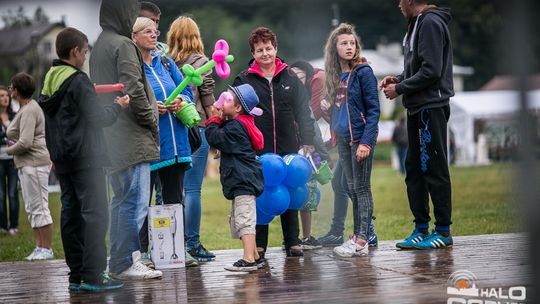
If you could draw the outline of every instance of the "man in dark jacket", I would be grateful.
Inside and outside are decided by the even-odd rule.
[[[104,131],[111,162],[111,182],[114,195],[111,202],[110,254],[109,269],[114,276],[121,279],[144,279],[161,278],[162,272],[151,269],[141,263],[139,232],[147,215],[150,192],[150,162],[159,159],[158,113],[154,95],[145,76],[141,54],[131,38],[133,25],[139,13],[140,7],[137,0],[103,0],[100,9],[100,24],[103,29],[94,46],[90,60],[90,72],[93,81],[98,84],[122,83],[130,97],[130,107],[122,112],[115,123]],[[106,104],[115,94],[99,94],[100,101]]]
[[[255,119],[256,127],[262,131],[264,139],[264,147],[258,154],[271,152],[282,156],[292,153],[297,153],[301,146],[306,151],[313,152],[314,123],[309,106],[309,100],[302,83],[295,74],[280,58],[276,57],[277,49],[277,41],[276,36],[270,29],[262,27],[256,29],[250,34],[249,42],[253,59],[247,70],[243,71],[236,77],[233,85],[237,86],[246,83],[251,85],[255,90],[260,100],[259,107],[263,110],[263,114]],[[282,228],[287,256],[303,256],[300,246],[298,216],[298,211],[289,209],[281,215]],[[268,240],[268,225],[257,225],[257,248],[263,254],[266,249]]]
[[[56,40],[56,49],[59,60],[54,60],[53,65],[46,75],[42,92],[38,101],[44,111],[46,123],[46,142],[62,190],[61,233],[66,261],[70,269],[69,280],[69,290],[76,292],[80,290],[98,292],[123,287],[122,283],[111,280],[103,273],[107,264],[107,255],[105,242],[108,220],[108,207],[103,166],[108,165],[104,137],[102,128],[112,125],[116,120],[122,109],[129,105],[129,96],[117,97],[114,102],[104,106],[98,104],[93,84],[85,73],[80,70],[85,61],[88,48],[88,39],[83,33],[73,28],[66,28],[59,33]]]
[[[452,48],[448,24],[451,19],[449,10],[429,5],[423,0],[401,0],[399,5],[404,15],[409,19],[407,33],[404,40],[404,71],[401,75],[385,77],[380,84],[387,98],[393,99],[403,94],[403,104],[408,111],[407,127],[409,146],[406,162],[406,183],[410,208],[414,216],[415,228],[411,236],[396,245],[398,248],[407,249],[413,248],[420,249],[445,248],[454,245],[450,234],[451,216],[451,186],[447,155],[447,123],[450,114],[449,99],[453,95]],[[430,218],[429,213],[429,195],[433,203],[436,221],[434,233],[428,234]]]

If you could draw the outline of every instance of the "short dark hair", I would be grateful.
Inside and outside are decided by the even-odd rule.
[[[297,61],[291,65],[291,69],[295,67],[305,72],[306,76],[306,85],[310,82],[314,74],[314,69],[312,65],[308,62],[306,61],[301,60]]]
[[[33,93],[34,94],[36,87],[34,80],[29,74],[22,72],[15,74],[11,79],[11,85],[13,89],[16,89],[20,96],[26,99],[32,98]]]
[[[161,12],[158,6],[155,4],[151,2],[147,1],[142,1],[140,4],[140,10],[143,10],[148,11],[157,16],[161,15]]]
[[[85,43],[88,43],[88,39],[86,35],[80,31],[74,28],[68,27],[59,32],[57,36],[56,41],[56,53],[60,59],[69,59],[70,53],[73,48],[78,47],[82,49]]]
[[[264,27],[259,27],[257,28],[251,32],[248,42],[252,53],[254,52],[254,44],[261,42],[265,42],[270,41],[274,48],[277,48],[277,39],[276,35],[273,31],[268,28]]]

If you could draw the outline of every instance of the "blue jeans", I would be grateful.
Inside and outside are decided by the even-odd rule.
[[[185,227],[186,249],[188,250],[199,247],[200,241],[201,206],[201,190],[207,162],[209,147],[205,135],[205,128],[200,128],[201,138],[201,146],[195,153],[191,155],[192,159],[192,168],[186,171],[184,181],[184,193],[185,197],[184,201],[185,211]]]
[[[114,194],[111,203],[110,253],[109,270],[113,273],[121,273],[133,264],[132,253],[140,250],[139,232],[147,215],[148,209],[148,202],[150,198],[150,163],[141,163],[111,175],[111,183]]]
[[[368,240],[370,227],[373,211],[373,201],[370,182],[373,156],[374,152],[373,150],[367,158],[360,161],[356,161],[356,151],[359,145],[358,141],[351,143],[349,139],[342,138],[338,138],[338,149],[340,161],[342,162],[343,170],[347,180],[348,192],[351,198],[353,207],[353,214],[354,234],[361,239]]]
[[[347,193],[347,183],[346,178],[343,171],[342,163],[338,157],[333,171],[334,177],[332,180],[332,188],[334,192],[334,208],[332,224],[330,230],[330,234],[338,236],[343,235],[345,227],[345,223],[348,207],[349,197]]]

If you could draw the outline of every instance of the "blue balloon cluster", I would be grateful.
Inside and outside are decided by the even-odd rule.
[[[262,164],[263,174],[265,184],[263,193],[256,199],[257,213],[257,224],[262,225],[270,223],[274,217],[282,214],[288,209],[298,210],[302,208],[309,198],[309,190],[306,184],[311,177],[312,171],[311,165],[305,157],[298,154],[289,154],[282,158],[278,154],[268,153],[258,157]]]

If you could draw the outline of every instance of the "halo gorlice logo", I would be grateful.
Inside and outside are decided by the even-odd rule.
[[[507,288],[477,288],[477,278],[471,271],[461,270],[451,274],[447,282],[448,283],[447,292],[449,296],[446,304],[516,304],[523,303],[526,299],[526,288],[523,286],[515,286]]]

